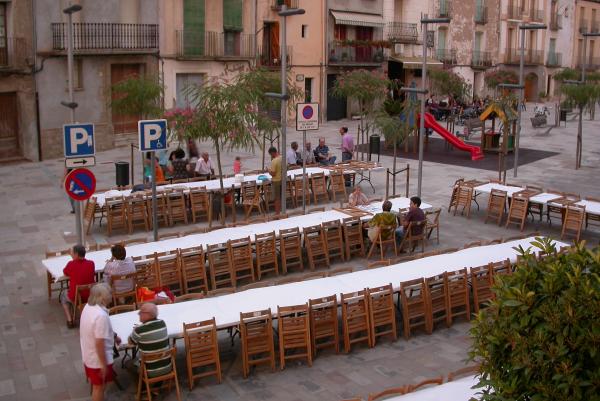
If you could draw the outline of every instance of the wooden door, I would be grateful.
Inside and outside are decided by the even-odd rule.
[[[0,159],[19,157],[21,156],[18,125],[18,118],[17,95],[15,92],[9,92],[7,93],[0,93]]]
[[[132,133],[137,131],[137,124],[141,116],[135,116],[122,114],[117,110],[112,109],[112,121],[114,132],[115,134]],[[111,87],[116,84],[128,78],[139,76],[142,72],[142,64],[111,64]],[[112,99],[116,99],[116,96],[113,92]]]
[[[371,45],[365,45],[363,46],[356,46],[356,62],[372,62],[372,49]],[[373,27],[368,27],[356,26],[356,39],[360,41],[373,41]]]

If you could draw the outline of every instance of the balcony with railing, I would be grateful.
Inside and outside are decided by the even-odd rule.
[[[450,17],[451,15],[451,1],[449,0],[439,0],[438,5],[437,13],[437,17],[442,18]]]
[[[524,64],[544,64],[544,54],[543,50],[535,50],[525,49],[524,56]],[[511,48],[506,50],[505,56],[504,60],[506,64],[520,64],[520,56],[521,52],[520,49]]]
[[[455,49],[446,49],[438,48],[435,53],[437,59],[447,65],[456,65],[457,63],[457,53]]]
[[[562,64],[562,53],[553,52],[549,52],[547,56],[546,65],[548,67],[560,67]]]
[[[543,22],[544,18],[544,10],[535,9],[531,9],[529,10],[530,20],[533,22]]]
[[[492,57],[491,52],[483,51],[476,51],[474,50],[472,54],[471,63],[471,68],[487,68],[492,66]]]
[[[518,20],[522,20],[522,12],[523,12],[522,8],[518,6],[518,4],[511,2],[508,4],[507,13],[507,18],[510,19]]]
[[[595,57],[591,56],[593,57],[587,57],[587,59],[585,67],[586,71],[596,70],[600,69],[600,57]],[[578,61],[576,67],[577,69],[581,69],[582,65],[581,61]]]
[[[560,29],[562,29],[562,15],[554,14],[552,15],[551,15],[549,27],[551,30],[556,31]]]
[[[587,33],[588,31],[589,24],[588,24],[587,20],[583,20],[583,19],[579,21],[579,33]]]
[[[592,34],[593,33],[599,33],[600,31],[600,22],[596,21],[592,21],[590,30]]]
[[[153,53],[158,52],[159,46],[159,34],[158,25],[154,24],[134,24],[112,23],[73,23],[73,49],[75,53]],[[51,23],[52,28],[53,50],[58,51],[66,51],[68,44],[68,27],[66,23]]]
[[[396,21],[387,23],[388,40],[395,43],[416,43],[418,39],[418,31],[416,23],[394,22]]]
[[[384,55],[383,48],[369,41],[334,41],[329,43],[329,64],[344,65],[380,65],[384,60]]]
[[[25,68],[32,62],[32,52],[28,43],[25,38],[5,37],[7,38],[0,38],[0,71],[5,70],[17,70]]]
[[[249,34],[244,34],[237,32],[229,32],[225,33],[221,32],[182,30],[176,31],[177,49],[177,57],[184,59],[213,59],[217,58],[230,59],[245,59],[254,58],[254,36]]]
[[[474,20],[476,24],[486,24],[488,20],[488,10],[487,6],[477,5],[475,9],[475,13]]]
[[[275,11],[280,11],[282,6],[282,5],[286,5],[288,9],[295,9],[299,8],[299,0],[270,0],[272,1],[271,5],[271,9]]]
[[[257,64],[264,67],[270,68],[281,67],[281,56],[279,47],[267,46],[259,46],[257,50],[258,51]],[[286,48],[286,63],[288,66],[292,64],[293,47],[288,45]]]

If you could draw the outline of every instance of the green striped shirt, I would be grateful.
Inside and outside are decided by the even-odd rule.
[[[149,353],[169,350],[169,344],[167,328],[165,322],[160,319],[156,319],[145,322],[140,325],[135,327],[130,337],[131,341],[137,345],[141,353]],[[170,355],[168,357],[146,364],[146,368],[148,373],[148,377],[156,377],[170,372],[172,369]]]

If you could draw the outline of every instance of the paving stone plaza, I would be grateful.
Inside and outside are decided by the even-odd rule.
[[[75,243],[74,218],[62,187],[63,159],[56,159],[35,163],[0,165],[0,181],[4,190],[0,195],[0,353],[0,400],[22,401],[39,400],[59,401],[89,399],[90,391],[83,372],[78,329],[68,329],[55,293],[49,302],[46,291],[46,273],[41,264],[45,251],[65,249]],[[240,345],[238,340],[231,346],[226,332],[220,332],[220,342],[223,383],[218,384],[211,378],[198,381],[192,392],[188,391],[182,342],[179,343],[178,368],[183,400],[305,400],[334,401],[355,396],[363,396],[378,388],[406,384],[449,372],[464,366],[470,344],[468,322],[462,320],[448,328],[438,327],[431,336],[420,332],[407,341],[400,337],[395,343],[384,339],[373,348],[357,347],[349,354],[326,351],[319,354],[310,368],[304,363],[287,365],[285,370],[273,373],[261,366],[246,379],[242,378]],[[590,121],[588,115],[584,117],[583,154],[582,169],[574,170],[577,122],[571,114],[567,126],[533,129],[530,122],[534,105],[529,105],[523,115],[522,148],[552,151],[555,155],[519,167],[517,179],[509,169],[507,181],[540,186],[600,198],[600,121]],[[440,243],[429,242],[426,249],[459,247],[468,242],[518,235],[518,228],[484,224],[486,196],[479,197],[480,210],[474,205],[470,218],[446,212],[453,184],[458,177],[481,179],[497,178],[496,172],[477,169],[477,162],[461,166],[424,162],[422,200],[442,209]],[[98,165],[92,169],[98,179],[98,188],[108,188],[115,183],[115,161],[129,161],[130,148],[124,147],[96,154]],[[134,400],[137,382],[135,368],[128,364],[123,370],[118,362],[116,369],[123,391],[110,385],[107,400]],[[346,125],[356,133],[357,121],[345,120],[323,124],[319,131],[309,133],[309,140],[315,145],[321,135],[339,157],[340,137],[339,126]],[[241,155],[244,170],[261,168],[260,151],[227,153],[222,156],[225,172],[231,172],[234,156]],[[560,224],[549,225],[545,220],[526,223],[525,232],[537,231],[558,238],[560,234]],[[385,172],[373,172],[372,176],[375,193],[365,184],[362,189],[371,197],[385,197]],[[416,192],[417,164],[415,160],[399,159],[400,164],[410,164],[410,196]],[[94,226],[88,240],[95,243],[108,242],[105,228]],[[600,229],[591,227],[583,232],[583,239],[594,245],[600,240]],[[366,260],[355,258],[345,264],[360,269],[366,268]],[[301,141],[301,135],[290,128],[287,141]],[[381,165],[391,167],[392,157],[381,156]],[[140,155],[136,154],[137,172],[136,181],[140,182]],[[159,230],[163,233],[182,230],[182,225]],[[209,152],[214,161],[214,152],[207,143],[199,150]],[[123,239],[123,234],[109,238],[111,242]],[[399,178],[398,185],[402,194],[404,181]],[[335,203],[328,203],[327,208],[337,207]],[[176,399],[172,392],[165,399]],[[486,154],[486,158],[497,158],[492,154]]]

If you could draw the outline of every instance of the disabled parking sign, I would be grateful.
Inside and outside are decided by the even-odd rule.
[[[96,180],[94,174],[89,170],[80,168],[72,171],[65,177],[65,189],[69,197],[78,201],[83,201],[89,199],[93,194],[96,188]]]

